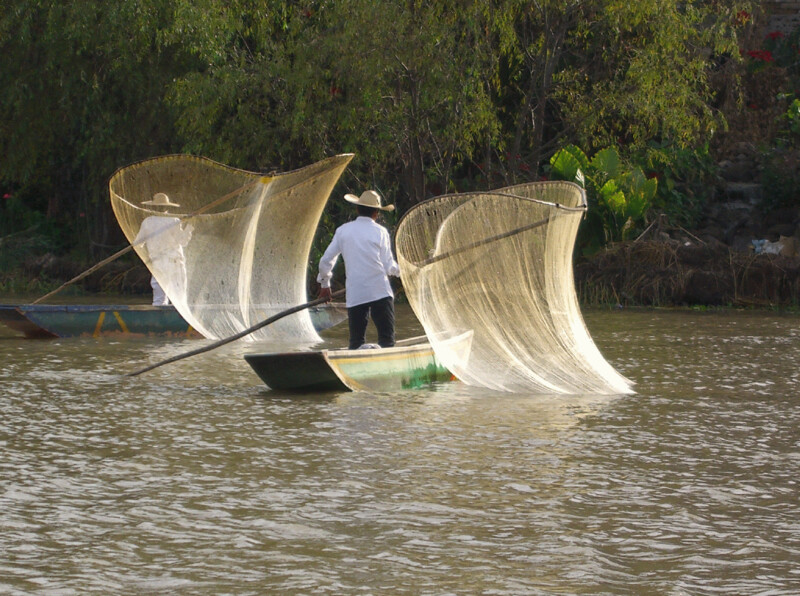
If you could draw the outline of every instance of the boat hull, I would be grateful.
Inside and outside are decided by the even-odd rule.
[[[407,390],[456,379],[449,370],[439,359],[430,344],[425,342],[386,348],[349,350],[345,349],[304,352],[245,354],[245,359],[266,385],[275,390],[303,392],[345,391],[349,390],[388,391]],[[453,339],[464,358],[468,357],[472,336],[471,331]]]
[[[267,354],[247,354],[245,359],[259,376],[271,389],[301,392],[345,391],[354,390],[391,391],[419,387],[438,382],[450,381],[454,377],[436,358],[431,345],[427,344],[378,349],[348,350],[331,350]]]
[[[0,305],[0,322],[12,330],[29,338],[125,336],[156,336],[190,338],[201,338],[200,334],[189,325],[173,306],[129,305]],[[337,324],[346,317],[346,309],[334,306],[329,308],[321,307],[309,310],[315,328],[322,330]]]

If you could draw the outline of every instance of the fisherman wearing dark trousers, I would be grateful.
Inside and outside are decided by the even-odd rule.
[[[320,260],[317,280],[320,284],[319,298],[331,298],[330,283],[333,269],[340,255],[344,258],[346,269],[346,301],[350,331],[349,348],[356,349],[365,344],[368,321],[371,316],[378,333],[378,344],[382,347],[392,347],[395,343],[394,297],[388,276],[399,276],[399,269],[392,252],[388,230],[375,221],[381,211],[392,211],[395,205],[381,206],[381,196],[374,190],[366,190],[360,197],[350,194],[344,196],[345,200],[356,205],[358,216],[355,220],[342,225],[335,231],[333,239]]]

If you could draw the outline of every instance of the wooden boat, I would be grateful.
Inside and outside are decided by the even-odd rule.
[[[363,349],[338,349],[302,352],[246,354],[245,359],[259,376],[271,389],[298,392],[353,391],[357,390],[386,391],[415,388],[438,382],[451,381],[455,378],[437,356],[424,336],[399,341],[396,346],[389,348]],[[467,359],[472,339],[472,332],[468,331],[452,338],[447,344],[462,358]]]
[[[109,335],[128,336],[202,337],[182,317],[173,306],[130,305],[0,305],[0,323],[28,338],[46,338],[88,336],[97,337]],[[334,326],[346,318],[346,310],[343,305],[334,304],[319,306],[308,310],[315,328],[321,330]]]

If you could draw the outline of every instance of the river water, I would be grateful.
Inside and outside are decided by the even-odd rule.
[[[353,393],[293,397],[268,391],[240,356],[263,346],[237,342],[130,379],[121,374],[198,347],[200,340],[108,339],[0,340],[0,594],[613,594],[800,594],[800,317],[761,312],[591,311],[584,314],[597,345],[615,367],[637,383],[635,395],[562,397],[496,394],[454,383],[392,395]],[[399,337],[419,332],[415,319],[401,308]],[[328,333],[328,343],[341,342],[343,330]]]

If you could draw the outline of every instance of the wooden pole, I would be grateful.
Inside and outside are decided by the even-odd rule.
[[[221,346],[241,338],[274,322],[286,316],[328,301],[345,293],[344,289],[332,293],[330,298],[318,298],[309,302],[290,308],[270,317],[259,323],[233,335],[198,349],[193,350],[167,359],[133,372],[127,373],[126,376],[133,377],[149,371],[161,366],[202,353],[207,352]]]

